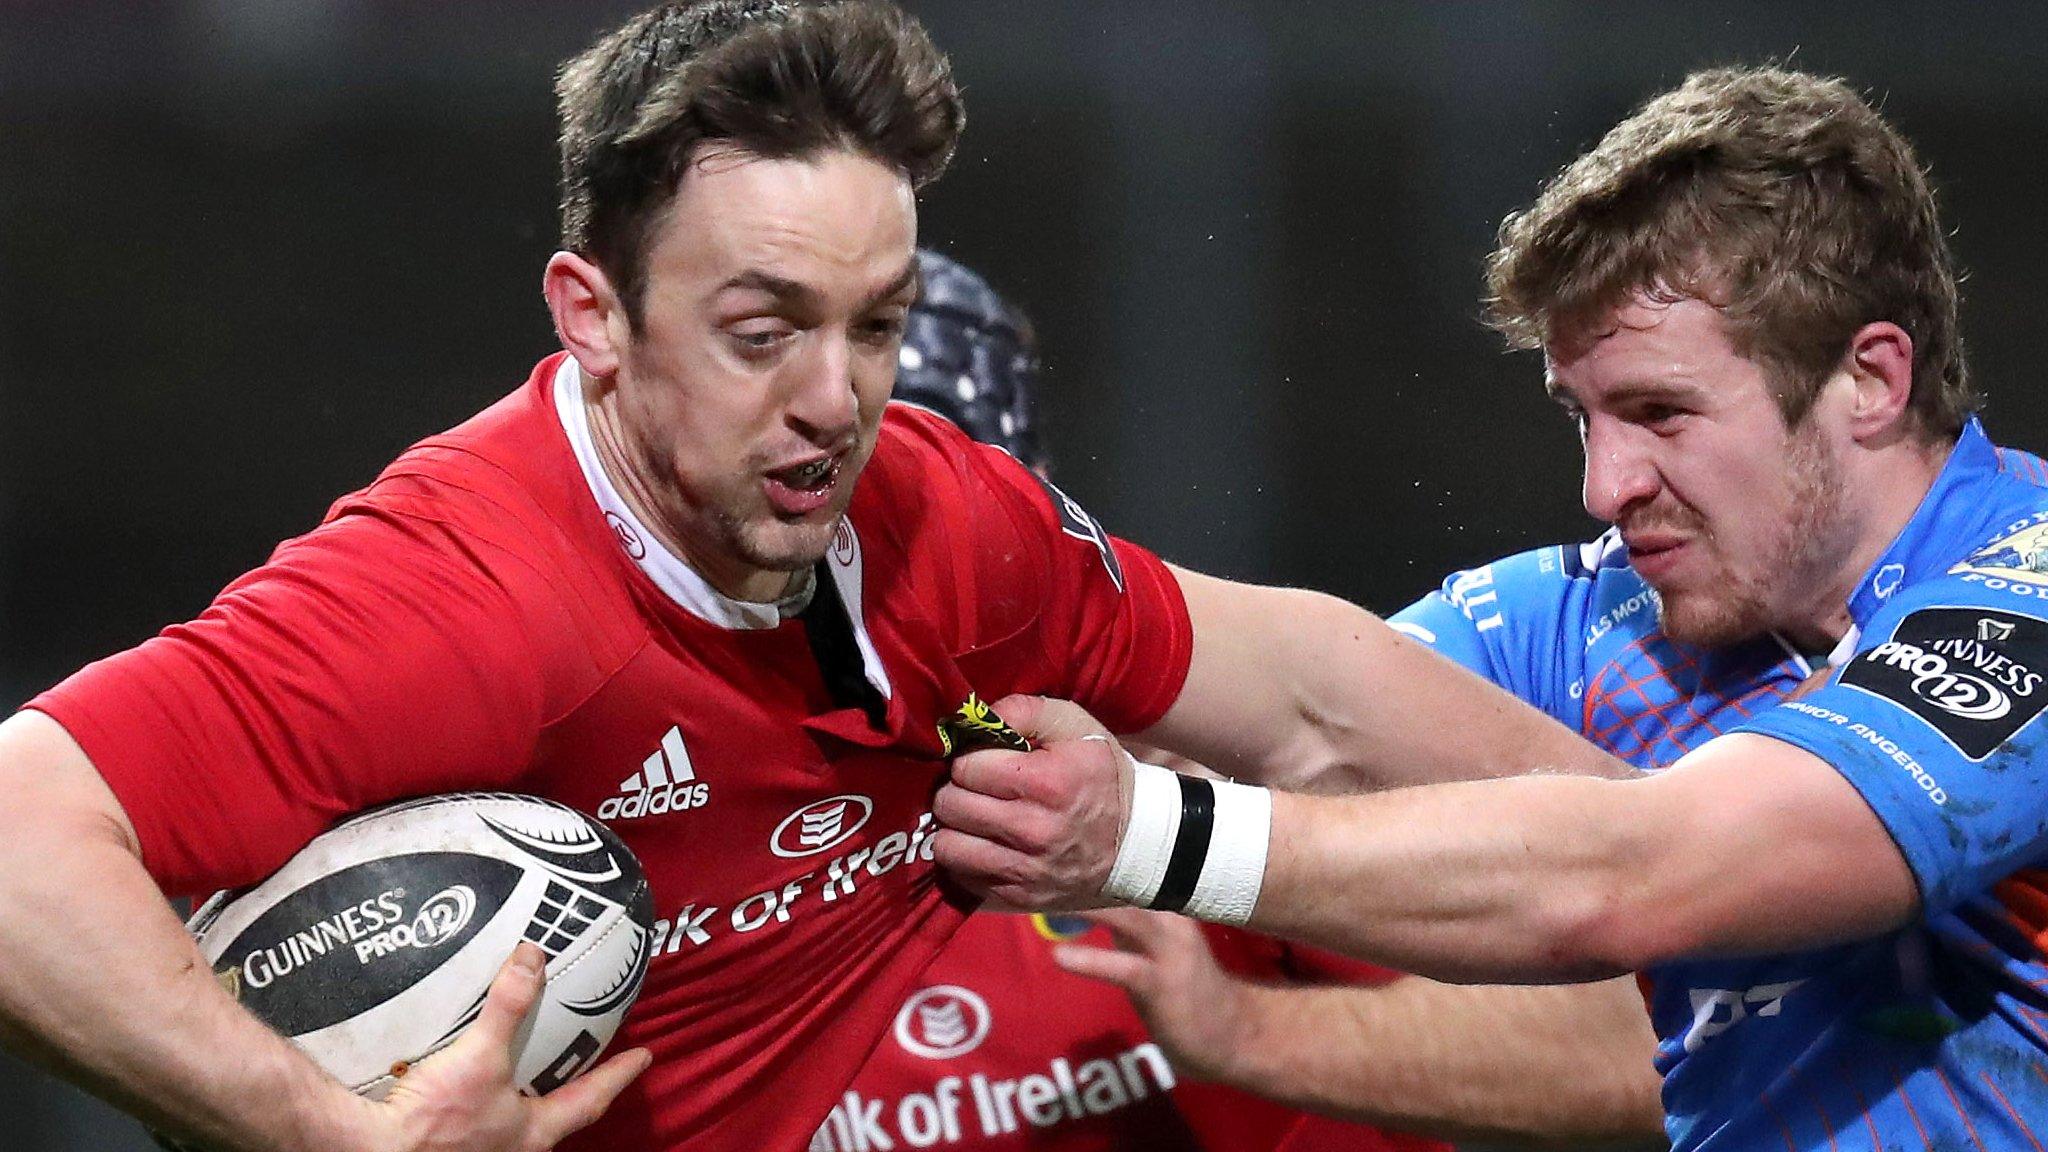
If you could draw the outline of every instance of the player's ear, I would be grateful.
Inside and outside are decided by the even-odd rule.
[[[1855,396],[1851,412],[1852,429],[1859,439],[1892,432],[1905,416],[1912,390],[1914,348],[1911,336],[1893,322],[1882,321],[1865,324],[1851,336],[1843,365],[1854,387]]]
[[[627,315],[605,272],[585,257],[566,251],[557,251],[549,261],[544,272],[543,289],[561,345],[572,354],[585,374],[596,379],[610,379],[616,372],[631,330]]]

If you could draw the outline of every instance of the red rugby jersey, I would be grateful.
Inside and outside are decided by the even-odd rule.
[[[644,990],[616,1043],[651,1047],[657,1062],[598,1124],[565,1149],[802,1149],[895,1014],[905,991],[963,919],[967,901],[943,888],[930,860],[930,798],[944,772],[935,725],[972,691],[989,701],[1017,691],[1073,697],[1119,730],[1149,726],[1176,698],[1188,666],[1192,633],[1176,583],[1154,556],[1101,535],[1090,519],[1001,453],[975,445],[942,419],[894,405],[827,561],[868,658],[868,678],[887,686],[884,723],[833,703],[798,618],[758,629],[727,628],[681,606],[627,555],[654,545],[606,523],[554,402],[576,369],[562,354],[541,362],[526,386],[459,427],[409,449],[368,488],[338,502],[317,530],[281,545],[265,566],[233,582],[199,618],[81,672],[33,702],[79,740],[136,825],[147,867],[173,893],[252,883],[341,816],[397,798],[477,788],[542,794],[607,820],[646,865],[661,921]]]
[[[1447,1146],[1308,1114],[1224,1086],[1182,1079],[1173,1070],[1124,993],[1111,985],[1067,973],[1052,960],[1053,944],[1068,938],[1108,946],[1108,930],[1071,916],[981,914],[973,916],[899,1004],[889,1031],[813,1138],[809,1152],[892,1152],[896,1149],[937,1148],[981,1152],[1449,1152]],[[1380,983],[1394,976],[1384,970],[1235,929],[1205,926],[1217,958],[1231,971],[1257,979],[1309,979],[1315,982]]]

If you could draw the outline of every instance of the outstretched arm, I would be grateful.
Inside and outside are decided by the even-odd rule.
[[[1897,847],[1856,789],[1823,760],[1767,737],[1741,734],[1715,739],[1657,776],[1621,780],[1550,774],[1455,783],[1343,798],[1271,793],[1270,850],[1254,889],[1250,927],[1447,981],[1520,982],[1585,981],[1630,972],[1678,955],[1766,952],[1811,947],[1877,934],[1906,923],[1919,907],[1918,889]],[[1133,766],[1112,742],[1055,735],[1033,753],[988,752],[962,757],[935,802],[938,860],[971,885],[1019,908],[1067,907],[1102,896],[1130,820]],[[1028,736],[1081,729],[1072,706],[1019,697],[997,703],[998,710]]]
[[[1178,1071],[1216,1080],[1310,1111],[1431,1137],[1529,1145],[1608,1143],[1661,1147],[1663,1136],[1654,1037],[1633,980],[1539,987],[1449,985],[1409,976],[1376,986],[1257,983],[1228,974],[1217,964],[1202,929],[1180,917],[1120,908],[1090,914],[1112,928],[1118,949],[1068,942],[1055,955],[1067,970],[1115,983],[1126,990]]]
[[[492,988],[488,1010],[460,1041],[413,1071],[387,1104],[359,1099],[229,998],[141,864],[132,825],[82,750],[55,720],[25,711],[0,725],[0,889],[0,971],[34,976],[0,981],[0,1040],[30,1060],[52,1068],[169,1134],[221,1149],[544,1149],[593,1120],[647,1063],[645,1052],[626,1053],[541,1101],[522,1098],[512,1088],[507,1047],[540,990],[543,974],[531,955],[508,965]]]
[[[1411,971],[1458,981],[1582,980],[1631,972],[1680,955],[1765,953],[1818,947],[1890,931],[1918,912],[1918,890],[1898,848],[1856,789],[1818,757],[1764,736],[1736,735],[1713,740],[1658,775],[1626,781],[1540,776],[1452,784],[1363,797],[1274,796],[1271,853],[1253,926]]]

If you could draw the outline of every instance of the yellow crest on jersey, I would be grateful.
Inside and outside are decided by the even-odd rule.
[[[1023,736],[1012,728],[975,694],[971,694],[955,713],[939,722],[937,728],[944,755],[948,756],[989,749],[1003,749],[1015,751],[1029,751],[1031,746]]]

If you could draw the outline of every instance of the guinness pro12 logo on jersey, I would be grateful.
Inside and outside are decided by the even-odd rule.
[[[2048,691],[2043,690],[2043,669],[2048,669],[2048,622],[2014,612],[1980,608],[1942,607],[1915,610],[1901,621],[1891,638],[1859,655],[1842,674],[1842,682],[1893,702],[1920,717],[1973,761],[1983,760],[2048,707]]]

